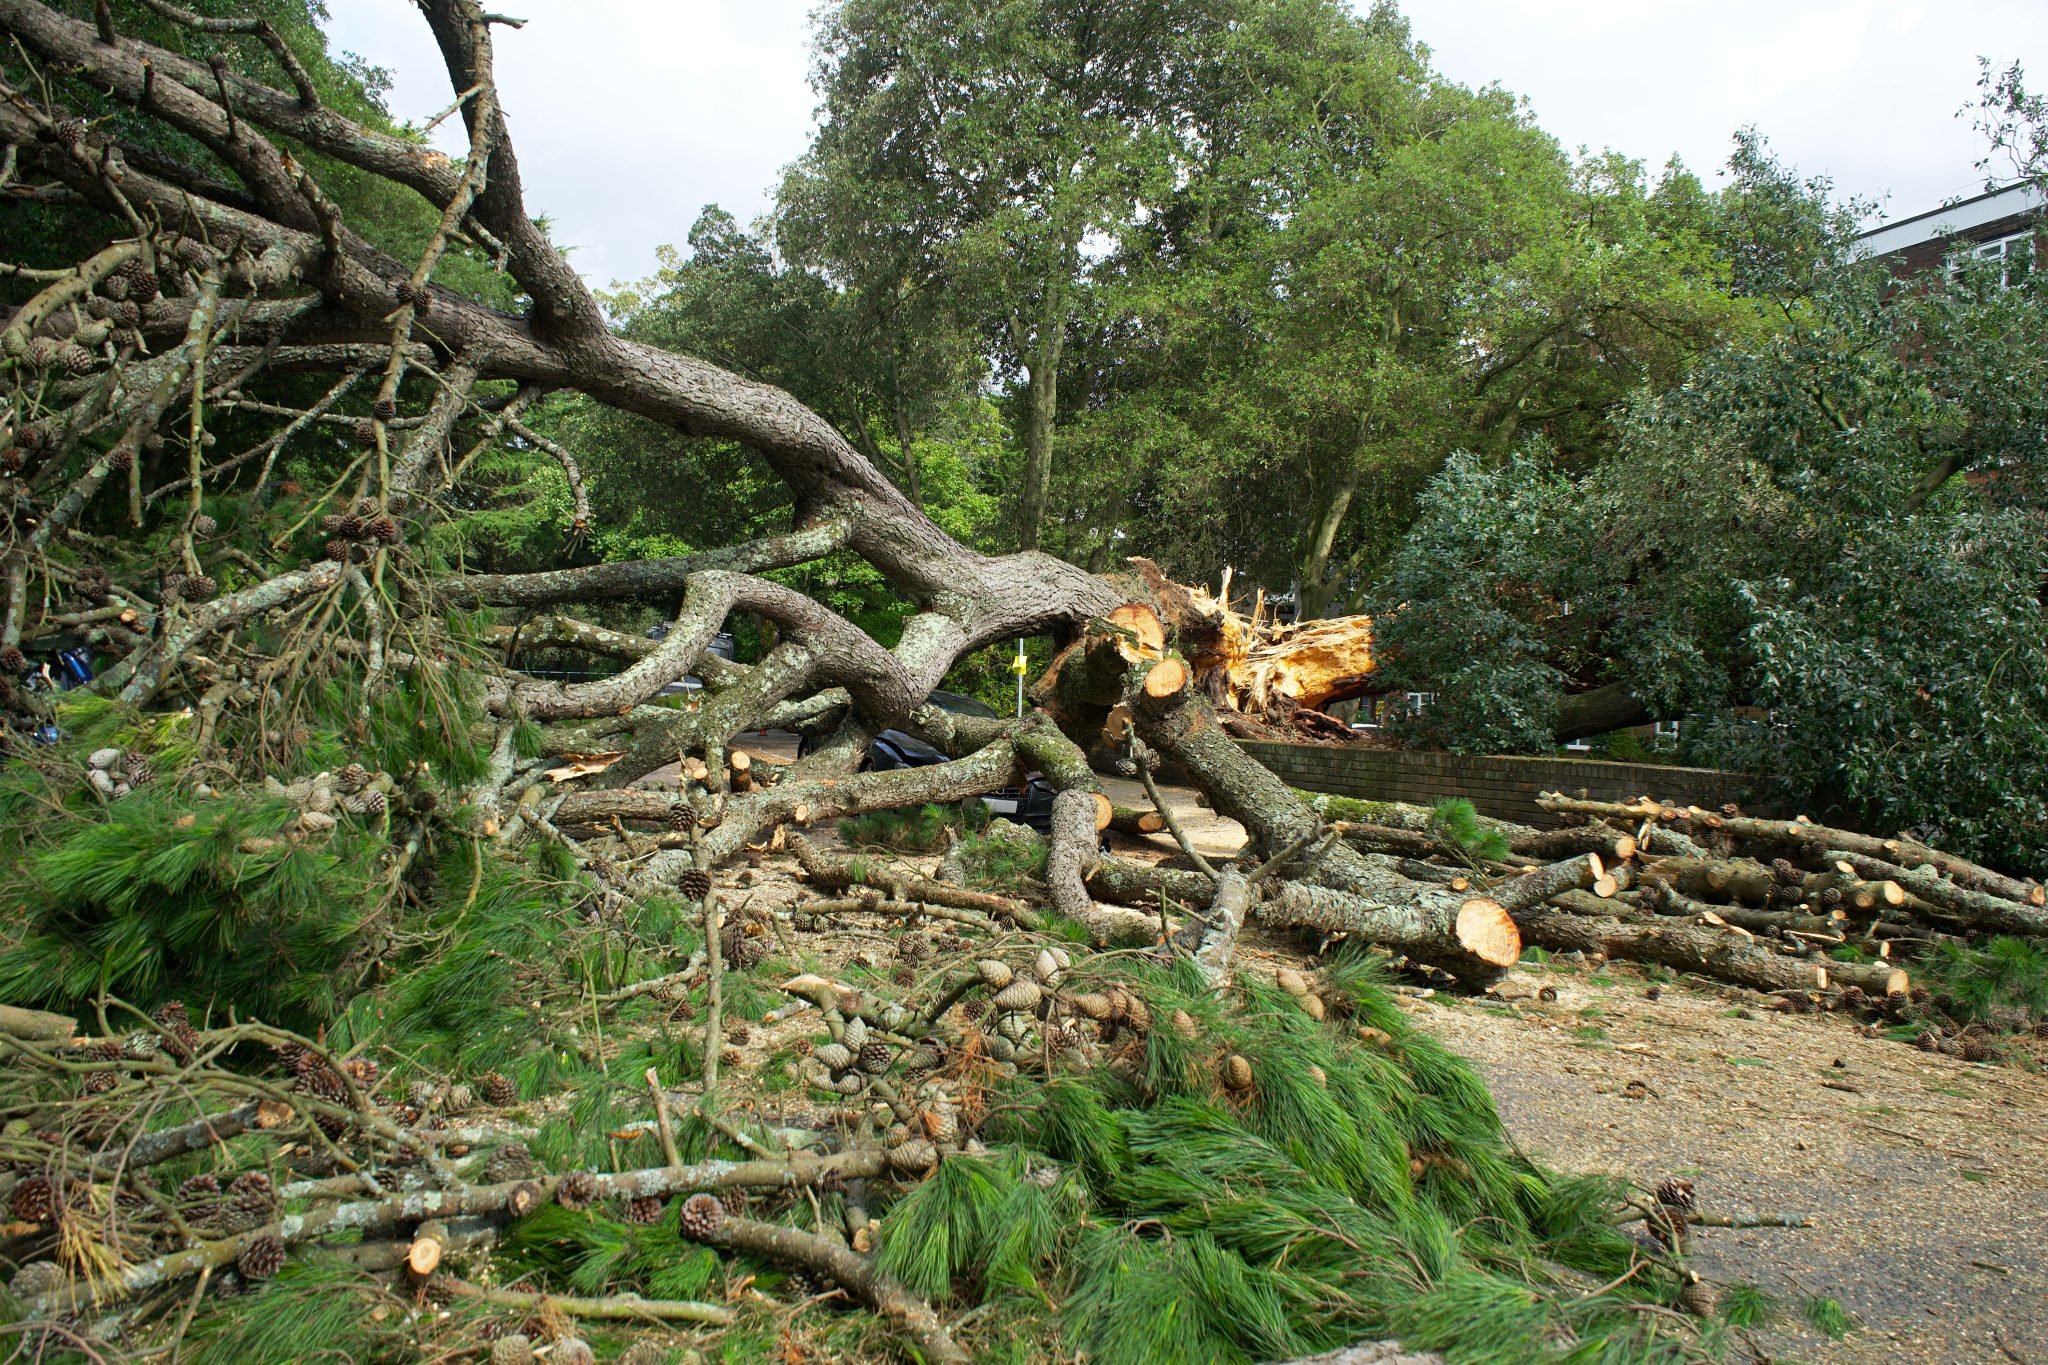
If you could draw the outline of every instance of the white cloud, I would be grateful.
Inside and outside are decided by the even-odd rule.
[[[1905,216],[1977,187],[1975,137],[1954,112],[1973,95],[1978,54],[2002,65],[2017,58],[2048,75],[2048,6],[2016,0],[1973,0],[1951,7],[1901,0],[1407,0],[1407,13],[1443,71],[1464,84],[1498,83],[1530,99],[1540,123],[1567,147],[1613,148],[1659,166],[1673,151],[1713,183],[1738,127],[1755,124],[1802,173],[1832,175],[1842,193],[1889,198],[1890,216]],[[809,0],[530,0],[511,8],[529,21],[523,30],[497,30],[498,73],[532,209],[548,216],[580,269],[599,286],[650,273],[658,244],[681,243],[701,206],[716,201],[745,221],[766,209],[781,168],[803,151],[811,128]],[[447,106],[449,87],[424,22],[408,0],[332,0],[331,39],[394,72],[393,111],[421,121]],[[442,128],[444,146],[460,144],[453,123]]]
[[[810,54],[807,0],[528,0],[505,8],[528,21],[521,30],[494,30],[498,80],[531,210],[551,218],[555,240],[573,248],[575,265],[598,286],[649,274],[657,245],[682,242],[701,207],[716,201],[745,221],[766,210],[781,167],[801,154],[808,141],[814,101],[806,83]],[[398,116],[422,122],[447,106],[453,96],[423,17],[405,0],[331,0],[330,40],[393,72],[392,109]],[[441,146],[459,148],[461,129],[453,119],[438,131]]]

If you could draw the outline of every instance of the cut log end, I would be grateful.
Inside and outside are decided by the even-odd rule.
[[[1116,608],[1106,618],[1109,624],[1120,633],[1116,649],[1128,661],[1134,663],[1149,659],[1159,659],[1164,655],[1165,635],[1163,626],[1158,616],[1150,606],[1132,601]]]
[[[1622,833],[1614,841],[1613,853],[1617,861],[1627,861],[1635,857],[1638,851],[1638,842],[1632,834]]]
[[[1155,700],[1163,700],[1177,695],[1184,691],[1189,679],[1188,669],[1184,662],[1176,658],[1160,659],[1147,673],[1143,685],[1143,690],[1146,696]]]
[[[407,1252],[406,1262],[409,1269],[416,1275],[423,1277],[429,1276],[437,1269],[443,1258],[448,1234],[445,1226],[437,1222],[430,1222],[420,1226]]]
[[[1109,798],[1100,792],[1090,792],[1094,805],[1094,828],[1099,833],[1108,828],[1115,812],[1115,807]]]
[[[1505,969],[1520,961],[1522,948],[1520,932],[1507,911],[1499,902],[1487,897],[1475,897],[1464,901],[1458,912],[1455,927],[1455,934],[1461,946],[1471,955],[1492,966]]]

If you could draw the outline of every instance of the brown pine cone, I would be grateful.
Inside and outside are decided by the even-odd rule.
[[[517,1103],[519,1098],[517,1087],[510,1079],[501,1073],[493,1071],[485,1074],[479,1087],[486,1103],[498,1107],[506,1107]]]
[[[397,406],[395,400],[388,398],[377,398],[373,404],[373,416],[378,420],[386,422],[394,420],[397,415]]]
[[[897,986],[908,986],[913,985],[916,979],[916,973],[913,968],[906,966],[898,968],[893,974],[892,979]]]
[[[400,531],[397,521],[389,515],[381,515],[371,519],[363,525],[363,533],[368,539],[387,544],[395,544],[400,538]]]
[[[694,1006],[687,1000],[683,1000],[676,1003],[669,1016],[671,1022],[684,1022],[692,1020],[697,1016]]]
[[[892,1057],[892,1053],[889,1045],[879,1040],[871,1039],[863,1044],[859,1051],[857,1062],[858,1070],[871,1075],[881,1075],[889,1069]]]
[[[622,1215],[623,1221],[633,1224],[650,1225],[660,1222],[664,1211],[664,1201],[657,1196],[635,1197],[626,1202]]]
[[[1697,1204],[1693,1182],[1686,1179],[1674,1177],[1662,1181],[1655,1189],[1655,1198],[1659,1204],[1690,1211]]]
[[[184,596],[189,600],[195,602],[207,602],[219,593],[217,580],[210,575],[201,574],[188,577],[184,586]]]
[[[976,1021],[983,1017],[986,1011],[985,1002],[979,998],[973,998],[966,1001],[962,1006],[963,1015],[970,1022]]]
[[[690,1196],[683,1205],[679,1220],[679,1230],[684,1237],[694,1241],[709,1241],[715,1237],[725,1216],[725,1210],[718,1196],[707,1193],[698,1193]]]
[[[525,1143],[511,1142],[494,1151],[487,1161],[483,1172],[486,1183],[496,1184],[529,1178],[537,1172],[537,1165]]]
[[[563,1176],[557,1186],[556,1193],[557,1201],[572,1212],[581,1211],[589,1207],[597,1197],[597,1186],[595,1178],[589,1172],[577,1171]]]
[[[744,1020],[727,1020],[723,1027],[724,1034],[730,1042],[743,1045],[750,1041],[751,1035],[751,1029]]]
[[[82,375],[91,371],[95,363],[95,358],[92,352],[82,345],[74,342],[65,346],[59,353],[58,359],[65,369],[75,375]]]
[[[276,1213],[274,1201],[268,1193],[248,1191],[234,1195],[215,1209],[214,1221],[221,1231],[229,1234],[247,1231],[265,1226],[274,1220]]]
[[[267,1280],[277,1273],[285,1259],[284,1243],[274,1235],[264,1234],[253,1239],[243,1247],[236,1261],[237,1268],[243,1276],[253,1281]]]
[[[244,1194],[258,1194],[267,1199],[274,1197],[274,1187],[270,1177],[265,1171],[251,1170],[242,1173],[235,1177],[229,1187],[231,1193],[239,1195]]]
[[[194,518],[192,522],[192,529],[195,534],[201,536],[211,536],[218,530],[217,520],[211,515],[202,513]]]
[[[135,459],[135,450],[124,442],[110,451],[107,457],[109,468],[117,472],[126,472],[133,467]]]
[[[672,830],[679,832],[686,831],[694,825],[695,819],[694,813],[686,806],[678,805],[669,811],[668,822]]]
[[[209,1173],[202,1173],[188,1178],[178,1187],[177,1196],[180,1201],[194,1201],[210,1199],[220,1194],[222,1187],[217,1175]]]
[[[719,1196],[721,1205],[727,1214],[737,1217],[745,1214],[749,1206],[749,1197],[747,1191],[743,1188],[735,1186],[722,1190]]]
[[[810,1056],[815,1048],[814,1040],[807,1038],[799,1038],[793,1045],[793,1052],[800,1057]]]
[[[328,540],[323,547],[323,556],[328,559],[346,563],[349,559],[352,547],[349,542],[337,538]]]
[[[36,1173],[20,1179],[11,1194],[10,1210],[15,1220],[30,1223],[46,1223],[54,1217],[60,1202],[56,1185],[46,1174]]]
[[[377,426],[369,420],[360,420],[355,425],[354,432],[356,443],[366,449],[375,448],[377,441]]]
[[[678,880],[678,886],[681,893],[687,900],[702,901],[712,889],[712,883],[709,874],[699,869],[691,869],[682,873]]]

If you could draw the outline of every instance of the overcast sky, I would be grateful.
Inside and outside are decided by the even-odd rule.
[[[2038,0],[1774,0],[1406,0],[1402,7],[1446,74],[1468,86],[1497,82],[1531,102],[1539,124],[1568,147],[1611,148],[1658,166],[1674,152],[1714,183],[1736,127],[1755,124],[1802,173],[1831,175],[1842,193],[1887,200],[1889,217],[1904,217],[1979,188],[1976,139],[1956,111],[1974,95],[1977,56],[2021,63],[2048,85],[2048,5]],[[814,101],[808,86],[810,0],[503,0],[503,9],[530,20],[522,31],[498,30],[497,70],[532,210],[547,215],[581,271],[598,286],[650,274],[658,244],[681,243],[701,206],[716,201],[745,221],[766,210],[779,171],[807,145]],[[441,111],[451,96],[424,22],[408,0],[329,0],[333,42],[393,71],[393,112],[420,122]],[[454,121],[441,129],[443,146],[460,146]]]

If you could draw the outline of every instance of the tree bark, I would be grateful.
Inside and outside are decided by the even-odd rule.
[[[1527,941],[1550,950],[1582,952],[1661,965],[1767,991],[1820,989],[1825,984],[1854,984],[1879,996],[1907,988],[1907,973],[1886,963],[1857,966],[1835,962],[1817,963],[1776,953],[1723,929],[1677,921],[1628,921],[1590,917],[1546,906],[1534,906],[1516,913],[1515,920]]]
[[[1582,693],[1567,695],[1560,700],[1555,737],[1561,743],[1592,737],[1628,727],[1649,723],[1657,718],[1620,683],[1613,683]]]

